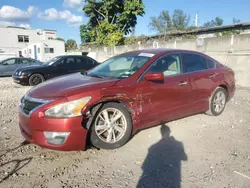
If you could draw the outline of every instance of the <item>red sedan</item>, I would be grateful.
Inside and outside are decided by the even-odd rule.
[[[107,149],[112,149],[117,148],[125,144],[130,138],[132,134],[141,129],[190,115],[204,112],[211,115],[216,116],[220,115],[223,111],[227,102],[231,99],[235,91],[235,85],[234,72],[229,68],[210,57],[201,53],[191,51],[163,49],[156,49],[152,50],[144,50],[129,52],[113,57],[91,70],[85,73],[76,73],[50,80],[39,85],[30,90],[21,100],[19,109],[20,127],[22,134],[28,142],[33,143],[48,148],[60,150],[82,150],[86,148],[87,137],[95,147]]]

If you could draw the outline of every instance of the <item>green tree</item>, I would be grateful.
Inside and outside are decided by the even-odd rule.
[[[72,50],[76,50],[77,48],[77,44],[75,40],[71,39],[70,39],[66,41],[65,45],[66,51]]]
[[[163,33],[172,28],[173,24],[172,23],[171,16],[170,18],[169,12],[164,10],[165,11],[162,11],[158,17],[151,17],[151,21],[149,25],[150,28],[154,30],[158,33]]]
[[[223,24],[223,19],[219,17],[216,17],[215,19],[205,23],[204,26],[205,27],[209,27],[222,26]]]
[[[234,16],[233,20],[233,24],[236,24],[241,22],[238,18],[237,20]]]
[[[87,17],[89,17],[89,22],[80,29],[80,36],[86,36],[92,42],[98,42],[99,44],[110,45],[118,45],[122,38],[124,34],[126,35],[130,33],[137,24],[137,16],[144,16],[144,5],[142,0],[125,0],[127,1],[121,0],[86,0],[86,5],[82,8]],[[109,42],[108,40],[113,40]],[[85,34],[88,33],[88,35]]]
[[[183,10],[178,9],[173,11],[175,12],[174,13],[172,18],[173,26],[175,29],[179,30],[183,30],[187,28],[189,24],[190,18],[190,16],[189,16],[182,11]]]
[[[158,17],[151,17],[151,21],[149,25],[150,28],[154,30],[158,33],[164,33],[171,30],[184,30],[188,28],[190,19],[190,16],[189,16],[182,11],[183,10],[176,9],[171,17],[169,13],[170,12],[163,10]]]
[[[57,37],[56,40],[59,40],[65,42],[65,40],[63,38],[59,37]]]
[[[90,36],[88,32],[87,27],[87,26],[83,24],[81,25],[80,26],[80,36],[82,44],[90,42]]]

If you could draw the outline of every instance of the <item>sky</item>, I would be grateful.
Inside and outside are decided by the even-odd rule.
[[[35,29],[53,29],[57,30],[57,36],[67,39],[73,39],[80,43],[79,28],[80,24],[87,23],[88,19],[83,13],[82,8],[84,4],[84,0],[0,0],[0,27],[6,27],[7,25],[18,26]],[[145,15],[142,17],[138,17],[135,35],[152,35],[156,33],[149,28],[150,17],[158,16],[162,10],[168,10],[171,14],[176,9],[182,9],[186,14],[190,15],[190,24],[194,23],[196,11],[198,14],[198,21],[199,25],[203,25],[204,23],[213,19],[217,16],[221,17],[224,21],[224,25],[228,24],[232,24],[233,17],[241,20],[241,22],[250,22],[250,0],[177,0],[173,1],[165,0],[143,0],[145,7]]]

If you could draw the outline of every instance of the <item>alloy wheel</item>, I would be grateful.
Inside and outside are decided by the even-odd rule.
[[[100,112],[96,118],[94,126],[95,126],[95,131],[98,137],[103,141],[107,143],[115,143],[117,142],[125,135],[127,127],[127,122],[125,116],[120,110],[113,108],[107,108]]]
[[[226,103],[226,97],[224,92],[223,91],[219,91],[218,94],[217,92],[214,98],[213,104],[213,108],[215,112],[220,113],[222,111],[223,111],[224,108]]]

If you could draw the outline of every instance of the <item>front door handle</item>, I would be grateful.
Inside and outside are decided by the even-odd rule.
[[[179,86],[182,86],[188,84],[188,82],[186,81],[181,81],[179,84]]]

